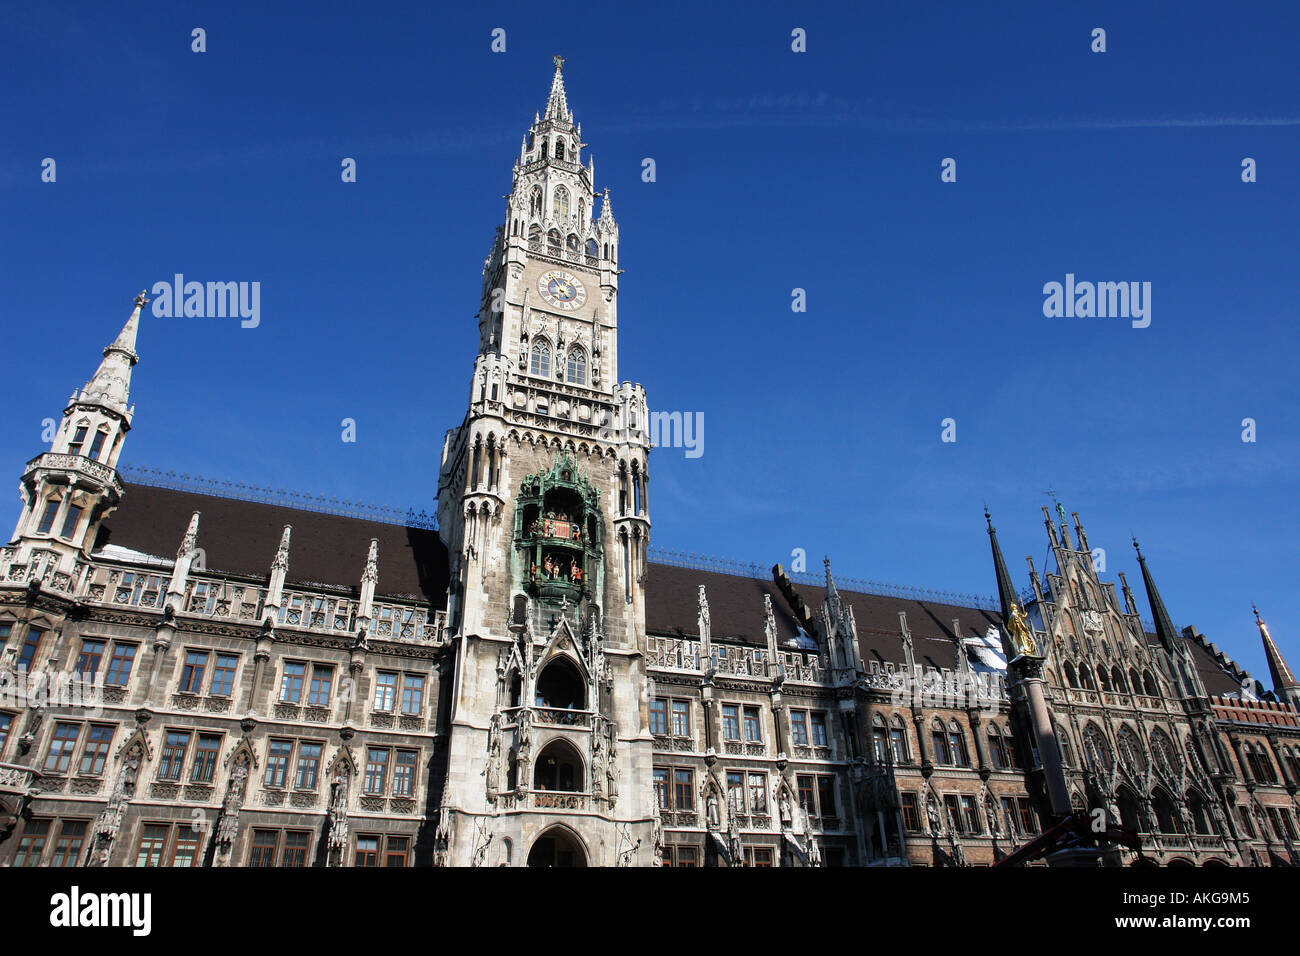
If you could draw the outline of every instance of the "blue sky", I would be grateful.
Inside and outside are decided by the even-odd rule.
[[[447,7],[443,5],[7,5],[0,153],[0,301],[10,379],[0,454],[14,480],[41,446],[41,425],[91,373],[140,288],[171,277],[262,282],[260,327],[219,319],[145,319],[125,461],[396,506],[431,507],[444,431],[462,419],[474,354],[480,276],[522,133],[545,100],[554,52],[565,55],[568,96],[621,225],[620,377],[644,383],[653,408],[705,413],[705,455],[659,450],[651,461],[655,545],[770,564],[801,548],[847,575],[986,595],[995,589],[981,509],[989,503],[1018,586],[1028,585],[1023,555],[1043,566],[1046,543],[1039,510],[1051,486],[1107,553],[1107,572],[1137,573],[1128,534],[1137,533],[1177,625],[1193,624],[1268,683],[1249,602],[1257,601],[1294,666],[1300,663],[1300,597],[1297,593],[1295,227],[1300,189],[1300,113],[1295,4],[1253,4],[1247,14],[1218,4],[803,4]],[[1043,317],[1043,285],[1073,272],[1081,279],[1152,283],[1152,323]],[[358,183],[340,183],[342,157],[358,159]],[[340,442],[342,418],[357,419],[357,444]],[[942,158],[957,159],[957,183],[940,183]],[[207,30],[207,53],[190,52],[191,28]],[[1241,183],[1242,158],[1258,161],[1258,183]],[[1107,53],[1090,52],[1092,28],[1107,29]],[[807,30],[807,53],[790,52],[792,28]],[[57,182],[40,182],[42,158],[57,160]],[[808,312],[790,312],[794,287],[807,290]],[[956,419],[957,442],[940,442],[940,421]],[[506,53],[489,51],[493,28],[507,30]],[[657,182],[641,182],[642,158],[656,159]],[[1257,420],[1258,441],[1241,442],[1244,417]]]

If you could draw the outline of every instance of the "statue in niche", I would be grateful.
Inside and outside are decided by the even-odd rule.
[[[707,809],[707,823],[709,829],[718,829],[720,826],[720,811],[716,788],[711,786],[708,792],[706,801]]]

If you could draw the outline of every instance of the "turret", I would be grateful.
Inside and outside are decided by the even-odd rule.
[[[1278,700],[1300,712],[1300,683],[1280,652],[1258,610],[1252,605],[1258,627],[1260,631],[1272,680],[1274,693]]]

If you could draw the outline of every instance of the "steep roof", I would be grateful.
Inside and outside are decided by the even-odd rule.
[[[106,520],[95,548],[112,545],[166,558],[174,557],[193,511],[201,512],[198,541],[209,570],[265,577],[276,554],[283,526],[292,525],[287,582],[358,588],[372,537],[378,539],[378,577],[376,594],[387,596],[416,596],[441,609],[445,604],[448,567],[446,550],[435,531],[263,503],[130,483],[117,510]]]

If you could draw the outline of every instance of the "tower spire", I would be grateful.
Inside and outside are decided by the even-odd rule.
[[[1004,653],[1008,662],[1029,651],[1033,638],[1028,633],[1023,611],[1018,604],[1014,587],[1002,554],[990,513],[986,507],[985,512],[987,531],[990,537],[1003,625],[1000,631]]]
[[[128,404],[132,369],[138,361],[138,355],[135,351],[140,315],[144,305],[149,301],[143,289],[135,298],[133,311],[115,340],[103,350],[104,357],[94,375],[81,391],[78,397],[79,402],[101,404],[119,411],[124,410]]]
[[[1252,603],[1252,608],[1260,631],[1272,680],[1274,692],[1278,699],[1300,711],[1300,682],[1281,654],[1257,608]]]
[[[1149,604],[1151,608],[1156,634],[1164,648],[1172,654],[1174,652],[1178,636],[1141,551],[1136,536],[1132,542],[1137,555]]]
[[[567,121],[571,119],[568,109],[566,95],[563,81],[562,68],[565,59],[557,54],[553,59],[555,69],[546,107],[543,114],[545,118]]]

